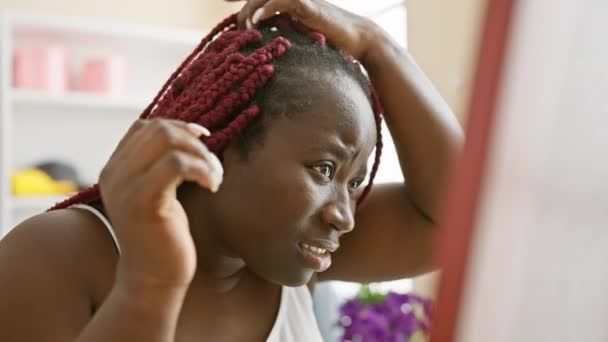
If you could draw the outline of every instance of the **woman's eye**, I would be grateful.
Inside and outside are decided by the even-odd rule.
[[[314,169],[324,176],[328,178],[331,178],[333,174],[333,166],[331,165],[326,164],[322,165],[319,165],[314,167]]]
[[[361,179],[356,179],[351,182],[350,185],[351,190],[356,190],[363,182],[363,180]]]

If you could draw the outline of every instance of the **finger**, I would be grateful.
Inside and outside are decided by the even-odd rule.
[[[119,154],[122,149],[128,144],[128,142],[132,141],[137,134],[137,133],[141,131],[144,126],[146,125],[148,120],[138,119],[130,126],[128,130],[119,142],[117,146],[111,155],[110,159]]]
[[[127,139],[146,125],[149,120],[139,119],[138,119],[130,126],[126,134],[124,135],[123,140],[126,139]]]
[[[134,175],[141,173],[170,150],[180,150],[194,155],[206,160],[213,160],[219,173],[222,165],[216,158],[199,139],[201,132],[208,136],[208,131],[202,126],[190,124],[176,120],[158,119],[154,119],[133,145],[137,145],[130,152],[128,170],[129,174]]]
[[[277,1],[269,0],[262,6],[256,9],[252,15],[251,20],[254,25],[256,25],[262,21],[272,17],[278,13],[288,13],[293,16],[290,12],[293,4],[300,1]]]
[[[173,194],[179,185],[184,181],[192,181],[213,192],[216,192],[222,181],[222,176],[217,174],[212,171],[212,166],[209,162],[187,153],[180,151],[171,151],[158,160],[140,180],[144,186],[142,188],[142,196],[149,199],[158,198]]]
[[[311,0],[269,0],[252,14],[252,22],[255,26],[260,22],[269,18],[279,13],[285,13],[301,21],[305,21],[313,15],[315,3]]]
[[[237,22],[239,29],[249,29],[253,28],[253,24],[251,22],[251,17],[256,10],[264,5],[268,0],[249,0],[243,7],[239,12],[237,16]]]
[[[156,161],[169,151],[174,150],[179,150],[196,156],[213,163],[215,172],[223,173],[221,164],[217,158],[199,139],[202,131],[204,135],[209,132],[201,126],[190,124],[176,120],[154,119],[133,145],[137,145],[130,150],[128,162],[127,171],[130,175],[136,175],[141,173],[152,165]]]

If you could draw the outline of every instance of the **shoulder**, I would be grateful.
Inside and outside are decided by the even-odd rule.
[[[60,276],[65,286],[73,286],[86,293],[96,296],[101,291],[100,285],[112,280],[117,257],[112,239],[106,228],[100,220],[91,213],[78,209],[61,209],[36,215],[24,221],[8,233],[0,242],[0,267],[4,270],[10,269],[17,266],[21,269],[33,273],[51,270],[56,276]]]
[[[91,213],[78,209],[63,209],[37,215],[23,222],[16,227],[0,241],[0,315],[4,324],[0,332],[0,341],[39,341],[51,338],[58,341],[73,340],[90,319],[91,315],[101,303],[109,291],[113,282],[116,257],[112,240],[102,223]],[[53,336],[49,338],[48,331],[53,331]]]

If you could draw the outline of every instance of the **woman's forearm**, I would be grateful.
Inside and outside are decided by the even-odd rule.
[[[406,179],[406,187],[408,194],[420,209],[432,219],[436,219],[439,200],[446,186],[449,173],[463,144],[463,132],[453,112],[415,62],[409,53],[395,43],[381,28],[374,26],[370,38],[370,47],[362,62],[366,68],[378,92],[385,110],[384,116],[394,141],[402,170]]]
[[[118,342],[125,341],[168,342],[174,341],[176,327],[186,290],[182,289],[168,290],[164,289],[158,290],[128,289],[119,285],[115,285],[103,304],[79,336],[77,342],[103,342],[111,341]]]

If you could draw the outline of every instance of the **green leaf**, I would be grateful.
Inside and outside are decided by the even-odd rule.
[[[359,291],[358,296],[359,300],[364,304],[369,305],[376,303],[380,303],[384,301],[385,295],[378,293],[372,291],[368,284],[363,284],[365,285],[362,285]]]

